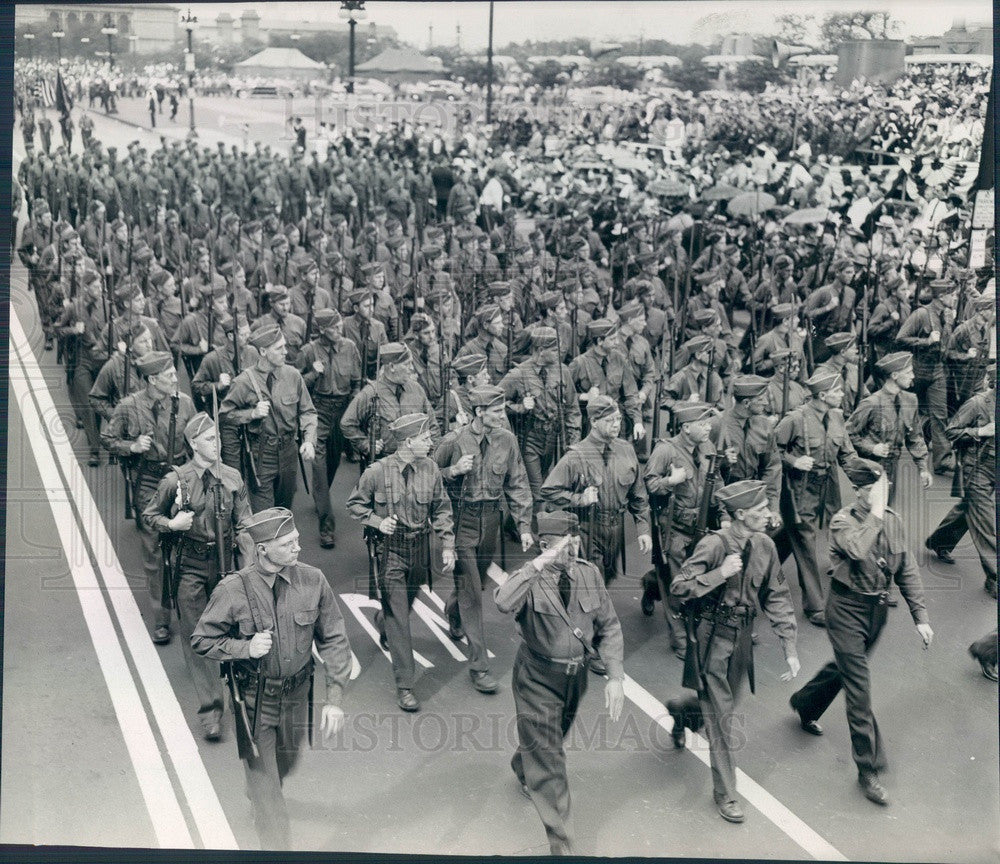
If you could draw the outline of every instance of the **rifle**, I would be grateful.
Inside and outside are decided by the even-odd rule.
[[[162,572],[161,605],[166,609],[177,609],[177,595],[174,563],[171,559],[172,552],[177,544],[177,538],[173,532],[165,532],[161,535],[160,542],[162,557]],[[168,440],[167,455],[168,465],[173,465],[173,456],[176,444],[177,418],[179,407],[179,391],[171,395],[171,411],[169,420],[167,442]],[[182,506],[178,509],[190,509],[183,506],[185,492],[178,477],[178,489],[181,493]]]
[[[788,407],[790,376],[790,364],[791,354],[786,358],[785,367],[783,373],[781,406],[779,419],[784,417],[787,412]]]
[[[257,491],[260,486],[253,450],[250,445],[248,424],[238,424],[238,431],[239,443],[241,454],[241,461],[246,470],[245,477],[247,484],[252,491]],[[234,378],[240,374],[240,360],[238,338],[238,323],[234,314],[233,334],[232,341],[234,354],[233,359]]]
[[[709,358],[708,368],[706,374],[704,401],[708,403],[710,402],[709,397],[711,389],[711,376],[714,370],[716,353],[716,345],[714,339],[713,341]]]
[[[563,368],[562,356],[558,325],[554,328],[556,335],[556,344],[557,354],[556,367],[558,379],[557,395],[558,399],[557,412],[557,435],[555,461],[559,460],[566,451],[565,409],[565,401],[564,382],[562,374]]]
[[[654,446],[659,437],[661,420],[661,408],[660,403],[662,396],[663,375],[662,362],[663,344],[662,339],[657,347],[656,365],[657,375],[656,386],[654,390],[652,411],[653,410],[651,439],[651,443],[650,447]]]
[[[72,385],[75,377],[75,373],[79,358],[79,335],[74,333],[66,338],[65,358],[66,364],[66,375],[67,385]],[[77,274],[76,263],[71,264],[70,286],[70,295],[73,300],[76,300],[77,286]]]
[[[306,331],[304,341],[309,341],[314,318],[315,286],[310,286],[305,297],[307,304]]]
[[[368,445],[369,443],[367,458],[362,460],[362,471],[376,461],[376,443],[378,439],[376,431],[376,424],[378,420],[378,404],[377,383],[379,379],[380,365],[380,358],[376,358],[376,372],[375,377],[371,383],[373,388],[372,399],[369,415]]]
[[[296,437],[298,462],[302,475],[304,491],[307,495],[311,494],[308,479],[308,475],[305,467],[305,463],[301,451],[297,448],[300,448],[304,440],[304,436],[300,424],[298,416],[296,419],[297,430]]]
[[[857,389],[853,409],[856,411],[862,399],[869,346],[868,341],[868,330],[870,317],[869,286],[867,282],[866,283],[863,300],[861,338],[859,348]]]
[[[441,414],[441,434],[444,435],[448,433],[448,425],[447,396],[450,383],[450,364],[446,367],[444,361],[444,347],[443,338],[438,338],[439,370],[439,375],[441,383],[441,401],[442,405]]]

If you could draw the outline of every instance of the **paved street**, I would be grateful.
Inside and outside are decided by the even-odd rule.
[[[825,632],[800,621],[801,678],[795,685],[781,683],[782,655],[765,621],[758,622],[757,696],[745,696],[737,723],[745,742],[736,755],[750,806],[743,826],[727,825],[714,810],[704,740],[685,752],[672,749],[661,700],[680,692],[681,663],[671,655],[661,618],[641,615],[639,578],[646,566],[628,524],[628,577],[612,587],[625,635],[629,698],[621,721],[611,725],[603,713],[603,679],[593,676],[570,746],[569,773],[579,850],[590,855],[881,859],[897,861],[995,861],[998,853],[997,687],[984,679],[965,648],[996,622],[997,606],[982,590],[982,569],[967,537],[957,549],[955,567],[928,560],[921,542],[951,505],[946,478],[924,493],[909,463],[902,478],[907,530],[924,579],[935,642],[924,652],[904,603],[893,611],[873,661],[874,706],[891,762],[884,781],[893,802],[886,810],[868,803],[857,788],[842,697],[826,713],[822,739],[803,735],[787,705],[788,695],[832,656]],[[152,817],[156,771],[163,771],[177,811],[176,830],[193,844],[221,842],[197,816],[202,807],[219,806],[236,846],[253,849],[256,843],[229,714],[222,744],[205,743],[198,734],[194,696],[177,643],[155,649],[135,637],[136,610],[149,626],[134,526],[123,525],[121,476],[116,467],[80,468],[87,490],[52,455],[72,449],[85,465],[86,444],[73,425],[62,369],[46,351],[22,267],[13,269],[8,476],[1,842],[163,846],[163,817]],[[543,854],[549,846],[532,805],[520,795],[508,764],[515,738],[510,675],[517,640],[512,621],[498,612],[488,594],[483,604],[501,692],[491,697],[474,693],[465,668],[465,650],[437,628],[447,585],[421,595],[412,621],[424,712],[411,716],[397,711],[390,664],[377,645],[365,591],[367,567],[361,532],[338,504],[338,547],[322,551],[312,501],[300,490],[294,510],[303,541],[303,560],[322,568],[341,603],[358,666],[345,698],[348,726],[339,739],[306,754],[285,786],[296,849],[449,854]],[[239,141],[238,124],[250,120],[280,136],[283,104],[213,100],[218,131],[204,131],[202,142]],[[140,139],[157,147],[156,135],[96,114],[97,135],[107,144]],[[334,502],[344,502],[357,477],[357,465],[345,464],[336,479]],[[122,721],[133,685],[143,717]],[[121,102],[122,118],[139,121],[138,106]],[[183,138],[184,123],[155,130]],[[144,741],[143,722],[150,728],[150,750],[129,744]],[[793,563],[785,568],[800,609]],[[119,570],[132,591],[114,588]],[[105,529],[117,556],[99,541]]]

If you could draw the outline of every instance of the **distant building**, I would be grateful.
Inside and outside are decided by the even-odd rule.
[[[963,18],[955,18],[950,29],[940,37],[912,40],[913,54],[992,54],[994,47],[992,23],[986,22],[968,22]]]
[[[15,5],[15,26],[50,27],[67,33],[67,39],[73,38],[75,31],[85,29],[89,31],[104,26],[109,14],[112,23],[118,30],[115,45],[115,52],[147,54],[170,49],[181,36],[179,25],[179,7],[161,3],[141,4],[97,3],[93,4],[68,3],[46,3],[37,5]]]
[[[244,9],[236,19],[229,11],[221,12],[214,20],[199,21],[198,38],[214,45],[224,45],[241,44],[245,41],[255,41],[270,42],[275,36],[286,37],[296,34],[304,37],[320,33],[348,33],[348,24],[342,21],[317,21],[286,19],[276,20],[263,20],[253,9]],[[378,39],[395,39],[397,34],[394,28],[382,25],[365,23],[358,26],[357,35],[360,40],[372,36]]]

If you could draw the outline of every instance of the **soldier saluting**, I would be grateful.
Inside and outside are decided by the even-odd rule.
[[[304,733],[311,728],[312,650],[314,645],[323,663],[326,691],[320,726],[327,738],[342,729],[344,713],[340,706],[351,668],[351,652],[340,607],[323,571],[299,561],[299,535],[291,512],[283,508],[268,508],[250,516],[238,526],[253,542],[256,561],[224,578],[213,592],[190,640],[194,653],[217,661],[232,662],[248,712],[252,745],[241,753],[247,780],[247,794],[253,806],[255,828],[262,848],[285,850],[290,846],[288,812],[281,788],[283,780],[297,764]]]
[[[199,701],[198,714],[206,740],[220,740],[224,700],[218,664],[194,653],[191,644],[191,636],[212,592],[223,574],[219,569],[220,554],[216,545],[218,536],[223,539],[222,559],[226,570],[232,569],[236,526],[252,514],[246,489],[239,471],[219,463],[219,443],[214,422],[207,413],[200,412],[189,420],[182,433],[193,451],[191,460],[175,468],[165,476],[141,515],[147,529],[165,537],[176,536],[172,561],[166,562],[170,576],[169,594],[178,611],[180,637],[185,661]],[[220,497],[218,515],[216,511],[215,491],[218,486]],[[222,516],[217,533],[217,515]]]
[[[693,616],[695,640],[687,645],[683,685],[697,691],[698,696],[668,701],[667,706],[674,721],[673,734],[675,746],[684,746],[684,727],[698,728],[699,713],[709,739],[714,798],[719,814],[728,822],[741,823],[745,818],[736,793],[736,770],[727,727],[734,715],[745,677],[754,693],[752,622],[759,610],[764,610],[781,642],[788,669],[780,678],[788,682],[799,673],[794,609],[773,541],[765,533],[771,519],[765,482],[744,479],[721,488],[715,495],[728,512],[731,524],[702,538],[671,584],[671,594],[686,605],[685,614]]]

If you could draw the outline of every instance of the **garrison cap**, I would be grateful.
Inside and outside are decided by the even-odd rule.
[[[784,361],[794,354],[791,348],[786,347],[775,349],[770,354],[770,359],[776,363],[779,363]]]
[[[621,322],[627,322],[635,319],[645,312],[645,307],[637,301],[631,301],[623,306],[619,311],[619,318]]]
[[[768,385],[768,380],[760,376],[752,375],[739,375],[734,378],[733,383],[733,393],[736,398],[752,398],[757,396],[764,392]]]
[[[417,312],[412,315],[410,322],[410,330],[415,333],[419,333],[431,328],[433,324],[433,320],[428,314]]]
[[[314,321],[319,331],[325,330],[338,324],[342,323],[342,317],[338,311],[331,309],[319,309],[314,314]]]
[[[304,275],[314,271],[318,271],[319,266],[316,260],[311,257],[307,257],[303,263],[299,267],[299,274]]]
[[[876,363],[876,367],[887,376],[895,372],[901,371],[913,363],[913,355],[909,352],[894,352],[884,356]]]
[[[592,422],[603,419],[620,411],[618,405],[611,397],[601,394],[589,400],[587,407],[587,413],[588,419]]]
[[[363,287],[356,287],[346,295],[349,302],[355,305],[360,305],[365,299],[373,296],[370,288],[362,286]]]
[[[451,368],[459,375],[466,378],[471,377],[479,373],[486,366],[487,358],[485,354],[477,353],[471,353],[455,358],[451,363]]]
[[[941,296],[951,293],[957,289],[957,285],[952,279],[944,278],[940,278],[930,282],[928,286],[935,297]]]
[[[149,330],[145,323],[140,320],[133,322],[129,332],[130,337],[133,341],[137,338],[141,337],[144,333],[149,333]]]
[[[707,419],[715,414],[715,410],[712,405],[702,402],[678,402],[673,405],[671,410],[674,418],[680,423],[695,422]]]
[[[490,297],[495,298],[506,296],[512,293],[512,289],[508,281],[494,281],[489,284],[488,289],[488,293]]]
[[[280,328],[276,325],[265,325],[253,331],[250,336],[249,341],[255,348],[262,349],[266,349],[271,347],[284,337]]]
[[[255,544],[260,543],[267,543],[289,534],[295,530],[294,518],[291,511],[282,507],[272,507],[260,511],[251,515],[240,523],[239,529],[248,533]]]
[[[252,220],[242,224],[243,232],[249,235],[262,230],[262,224],[260,220]]]
[[[718,316],[715,310],[711,308],[702,308],[694,311],[691,316],[695,323],[703,327],[714,323],[718,320]]]
[[[546,512],[538,512],[537,517],[538,535],[543,536],[563,536],[570,534],[577,533],[579,528],[579,517],[574,513],[561,510]]]
[[[70,226],[65,226],[61,231],[59,237],[62,242],[67,242],[79,238],[78,232]]]
[[[184,427],[183,434],[188,441],[192,442],[203,433],[210,429],[214,429],[214,422],[211,416],[205,412],[198,412],[192,417]]]
[[[220,223],[224,226],[229,226],[240,220],[236,213],[232,212],[227,212],[222,218]]]
[[[136,367],[140,373],[147,377],[160,373],[173,366],[173,357],[170,352],[154,350],[135,361]]]
[[[212,281],[199,287],[199,291],[202,296],[206,298],[222,297],[227,295],[227,287],[224,282],[219,282],[214,279]]]
[[[855,342],[855,335],[849,332],[839,332],[829,335],[824,341],[825,345],[835,351],[843,351]]]
[[[557,344],[557,333],[555,329],[547,326],[540,326],[533,329],[530,336],[532,347],[539,348],[554,348]]]
[[[608,318],[598,318],[587,323],[586,328],[588,336],[596,339],[603,338],[616,331],[617,323]]]
[[[338,226],[347,222],[346,216],[342,212],[336,211],[330,214],[330,221],[333,226]]]
[[[422,254],[426,260],[431,260],[443,255],[443,250],[441,246],[435,243],[431,243],[424,246],[422,250]]]
[[[975,309],[984,309],[995,308],[996,304],[996,298],[995,287],[991,290],[988,286],[981,294],[972,299],[972,304]]]
[[[360,269],[363,276],[369,280],[377,274],[383,272],[383,268],[381,262],[373,261],[363,265]]]
[[[731,514],[741,509],[746,510],[757,506],[767,500],[766,491],[766,482],[759,480],[742,480],[724,486],[716,492],[716,498]]]
[[[273,249],[279,248],[283,245],[288,246],[288,238],[282,233],[278,233],[273,235],[270,241],[270,247]]]
[[[694,356],[706,350],[712,345],[713,341],[710,336],[702,335],[692,337],[685,342],[682,347],[688,352],[689,356]]]
[[[390,423],[389,428],[398,440],[405,440],[419,435],[427,430],[429,421],[428,415],[424,413],[413,413],[403,415]]]
[[[123,303],[142,296],[141,290],[138,284],[132,280],[126,280],[115,290],[115,299]]]
[[[399,235],[401,236],[393,236],[388,238],[385,242],[385,246],[389,249],[395,249],[404,245],[406,241],[406,237]]]
[[[378,356],[381,363],[397,363],[412,359],[408,347],[401,342],[390,342],[380,345],[378,351]]]
[[[774,318],[779,319],[785,319],[790,317],[795,314],[797,306],[792,303],[780,303],[771,307],[771,313]]]
[[[882,466],[873,461],[858,457],[852,460],[844,467],[844,471],[852,485],[856,487],[868,486],[876,482],[884,474]]]
[[[559,302],[559,301],[563,299],[563,294],[558,291],[550,290],[542,293],[538,299],[539,305],[547,309],[555,309]]]
[[[502,315],[500,308],[495,304],[489,303],[481,307],[476,314],[480,325],[484,325],[494,319]]]
[[[265,288],[265,292],[272,303],[281,300],[288,298],[289,294],[287,287],[280,284],[268,284]]]
[[[224,262],[216,267],[217,272],[224,277],[228,278],[233,276],[237,269],[243,269],[242,265],[237,259],[231,259]]]
[[[842,381],[840,372],[829,369],[817,369],[811,377],[806,381],[806,385],[815,397],[830,390],[836,385]]]
[[[505,393],[501,388],[491,385],[484,385],[484,386],[473,388],[469,391],[470,404],[474,407],[490,408],[499,405],[503,405],[505,401]]]

